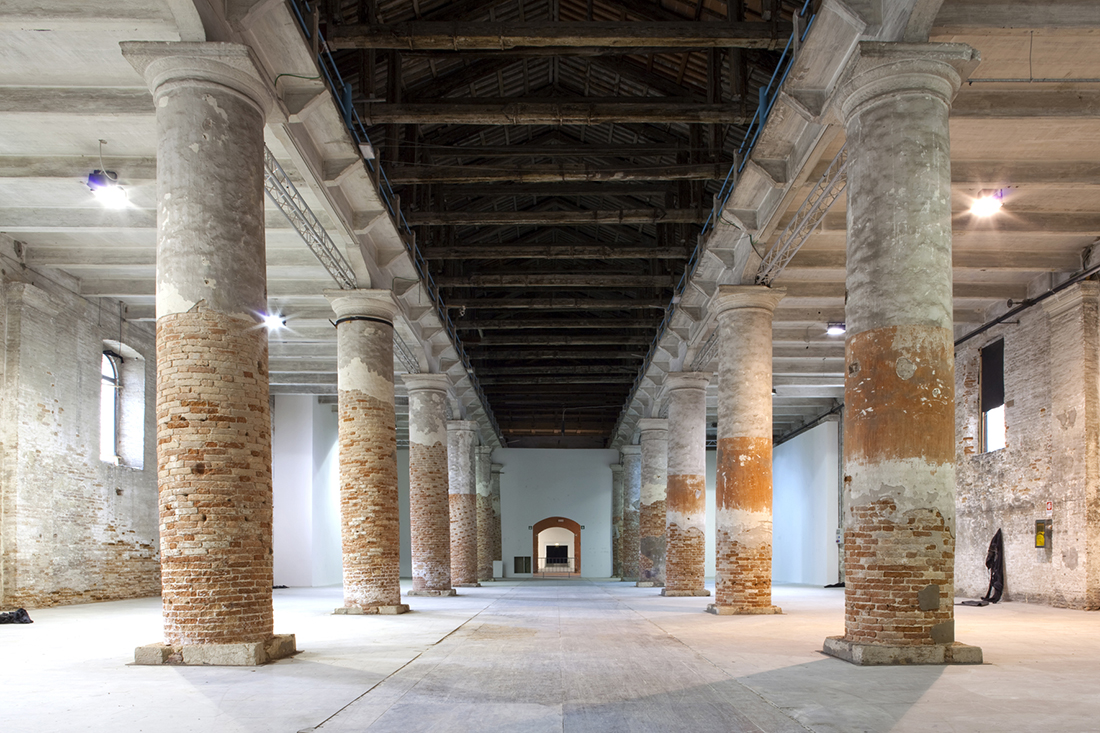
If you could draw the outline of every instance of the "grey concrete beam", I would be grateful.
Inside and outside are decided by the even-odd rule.
[[[94,156],[56,156],[46,157],[24,156],[0,156],[0,178],[72,179],[77,178],[86,178],[91,171],[104,166],[118,174],[121,181],[130,184],[141,182],[153,182],[156,178],[156,159],[147,157],[129,158],[110,156],[101,164],[99,158]]]
[[[146,88],[86,87],[67,88],[7,86],[0,88],[0,114],[56,115],[75,116],[85,119],[93,117],[115,118],[138,115],[153,117],[155,111],[152,96]]]
[[[1047,0],[1039,4],[1033,0],[953,0],[945,3],[935,18],[932,34],[937,36],[964,33],[971,35],[982,32],[994,35],[1026,32],[1032,29],[1064,29],[1076,31],[1100,27],[1100,5],[1090,0]]]
[[[1006,90],[989,91],[983,90],[978,91],[970,90],[959,94],[952,106],[951,119],[974,118],[1022,118],[1026,119],[1047,118],[1075,118],[1094,119],[1100,116],[1100,91],[1088,87],[1069,90],[1010,91]]]

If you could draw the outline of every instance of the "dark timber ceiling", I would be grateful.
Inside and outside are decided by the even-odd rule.
[[[413,0],[322,1],[321,24],[388,176],[438,287],[509,446],[565,445],[599,447],[608,440],[712,206],[712,198],[733,163],[755,105],[778,60],[773,47],[789,36],[791,9],[775,0],[694,1],[513,0],[509,2]],[[502,32],[515,36],[505,48],[486,42]],[[626,47],[608,45],[608,38],[629,39]]]

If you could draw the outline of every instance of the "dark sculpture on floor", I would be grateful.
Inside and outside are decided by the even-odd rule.
[[[33,622],[26,610],[22,608],[13,611],[0,613],[0,624],[28,624]]]
[[[985,564],[990,573],[990,584],[986,594],[982,599],[975,601],[964,601],[959,605],[976,606],[983,606],[999,602],[1002,596],[1004,585],[1004,548],[1002,531],[998,529],[991,541],[988,549]]]

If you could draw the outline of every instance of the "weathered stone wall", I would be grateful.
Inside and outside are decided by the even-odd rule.
[[[4,327],[0,413],[0,607],[36,607],[157,595],[160,589],[153,396],[155,391],[153,330],[140,324],[123,322],[121,341],[144,357],[145,416],[137,421],[144,434],[141,468],[118,466],[99,460],[100,364],[104,341],[119,341],[118,304],[90,302],[74,295],[78,283],[49,280],[4,258],[0,314]],[[0,247],[10,256],[12,241],[0,236]]]
[[[1100,603],[1090,572],[1097,563],[1088,550],[1097,540],[1096,472],[1087,458],[1096,451],[1097,424],[1096,283],[1082,283],[1088,291],[1075,303],[1032,308],[1019,315],[1019,323],[1005,323],[959,346],[956,352],[957,537],[955,570],[957,593],[974,598],[986,594],[990,578],[984,563],[989,543],[998,528],[1003,531],[1005,547],[1005,599],[1077,608],[1097,608]],[[1006,448],[991,452],[981,453],[979,392],[980,348],[1004,337]],[[1034,547],[1035,519],[1053,519],[1053,538],[1049,552]]]

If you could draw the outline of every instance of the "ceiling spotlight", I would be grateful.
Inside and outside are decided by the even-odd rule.
[[[93,195],[105,208],[120,209],[129,206],[128,198],[124,189],[118,184],[116,172],[96,169],[90,173],[87,180],[87,184]]]
[[[270,314],[262,316],[262,321],[265,328],[270,332],[272,332],[286,326],[286,319],[282,316],[278,314]]]
[[[1003,204],[1003,191],[999,190],[984,190],[979,192],[978,198],[973,203],[970,210],[970,214],[980,217],[988,217],[993,215],[999,211]]]
[[[831,322],[827,324],[826,335],[836,336],[846,334],[846,327],[844,322]]]

